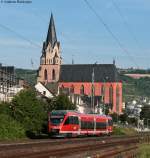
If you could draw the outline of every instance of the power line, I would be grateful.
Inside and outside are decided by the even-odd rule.
[[[2,24],[0,24],[0,27],[8,31],[13,33],[20,38],[26,41],[32,45],[38,48],[41,48],[41,46],[28,39],[19,33],[13,30],[7,26],[6,26]]]
[[[107,24],[106,24],[102,18],[96,11],[88,1],[89,0],[84,0],[85,3],[88,7],[95,15],[98,19],[100,23],[102,23],[105,28],[107,31],[112,37],[116,42],[121,49],[122,49],[124,53],[126,53],[131,61],[131,62],[135,62],[133,63],[138,67],[139,67],[132,57],[129,52],[123,45],[118,38],[111,30]]]
[[[140,46],[138,41],[134,33],[129,25],[125,19],[125,17],[122,12],[120,8],[117,3],[118,2],[116,2],[113,0],[112,1],[112,2],[115,8],[122,19],[124,24],[125,25],[127,30],[132,37],[139,49],[140,48],[141,50],[141,46]]]

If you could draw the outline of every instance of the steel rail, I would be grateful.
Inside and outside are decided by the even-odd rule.
[[[114,146],[131,144],[137,144],[138,142],[138,138],[131,138],[121,139],[121,138],[118,140],[119,139],[115,140],[115,139],[107,141],[98,141],[94,140],[89,142],[89,141],[83,143],[82,140],[77,143],[79,144],[67,144],[69,143],[62,145],[64,146],[58,145],[48,148],[49,147],[45,147],[45,150],[42,150],[42,145],[39,150],[39,148],[35,148],[31,146],[31,147],[33,150],[29,152],[27,152],[27,150],[21,152],[20,150],[15,150],[12,154],[11,150],[10,153],[6,155],[2,155],[1,153],[1,157],[13,158],[17,157],[18,158],[26,157],[31,158],[49,158],[50,156],[57,157],[66,157],[66,155],[75,154],[85,152],[88,150],[89,151],[93,151],[102,149]]]

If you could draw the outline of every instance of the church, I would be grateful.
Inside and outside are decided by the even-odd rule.
[[[63,93],[67,94],[71,101],[77,105],[85,105],[89,108],[93,109],[97,106],[102,104],[110,107],[111,112],[114,112],[120,114],[122,113],[122,83],[119,79],[119,74],[115,65],[115,61],[113,64],[72,64],[63,64],[63,60],[61,56],[61,50],[60,43],[57,39],[56,32],[53,15],[51,14],[50,22],[46,39],[43,43],[42,53],[40,59],[40,65],[38,71],[38,75],[37,82],[39,82],[46,86],[49,90],[55,94]]]

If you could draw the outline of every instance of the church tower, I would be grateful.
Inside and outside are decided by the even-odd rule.
[[[59,79],[60,67],[62,60],[61,61],[60,50],[60,44],[57,40],[56,32],[55,27],[53,16],[52,13],[51,16],[48,31],[46,41],[43,42],[42,54],[40,58],[40,66],[38,71],[38,75],[37,82],[42,82],[44,84],[57,82]]]

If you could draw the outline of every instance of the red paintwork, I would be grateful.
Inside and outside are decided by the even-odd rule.
[[[95,96],[99,96],[103,95],[101,93],[101,89],[103,85],[105,87],[104,102],[105,104],[109,103],[109,89],[112,85],[113,91],[113,97],[112,95],[113,101],[113,105],[112,112],[122,113],[122,82],[104,82],[106,83],[100,82],[94,82],[95,92]],[[74,94],[76,94],[80,95],[80,91],[82,84],[84,87],[84,94],[87,95],[91,95],[91,93],[92,83],[90,82],[60,82],[59,85],[60,89],[61,87],[68,88],[74,87]],[[117,85],[119,89],[118,95],[119,99],[119,112],[117,112],[116,103],[117,94],[116,93],[116,89]]]
[[[57,125],[52,125],[50,121],[50,119],[48,125],[49,128],[48,129],[50,133],[53,129],[59,129],[59,134],[65,134],[63,133],[67,134],[80,135],[94,135],[105,134],[103,133],[108,134],[112,132],[112,126],[109,126],[107,122],[108,122],[108,119],[112,120],[112,118],[110,117],[104,116],[106,115],[89,114],[82,114],[75,112],[67,112],[67,113],[64,118],[64,119],[60,124],[56,126]],[[80,127],[81,121],[95,122],[93,121],[95,120],[97,122],[103,122],[107,123],[107,127],[103,129],[81,129]],[[71,124],[66,125],[64,124],[66,120],[69,116],[77,116],[79,119],[79,123],[80,121],[79,125]]]

